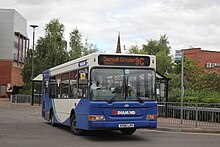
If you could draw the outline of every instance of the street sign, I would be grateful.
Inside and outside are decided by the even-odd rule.
[[[182,59],[182,50],[175,50],[175,61],[181,61]]]

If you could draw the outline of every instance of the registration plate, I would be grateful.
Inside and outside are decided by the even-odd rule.
[[[119,128],[133,128],[134,126],[134,124],[119,124]]]

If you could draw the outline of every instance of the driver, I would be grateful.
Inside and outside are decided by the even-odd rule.
[[[99,81],[95,81],[95,83],[94,81],[91,87],[92,90],[99,89],[101,89]]]

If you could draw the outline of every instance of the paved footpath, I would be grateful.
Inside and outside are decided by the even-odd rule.
[[[196,128],[195,126],[187,125],[176,124],[168,123],[158,123],[157,131],[158,130],[165,131],[180,132],[185,132],[200,133],[215,133],[220,134],[220,127],[213,127],[209,126],[205,127],[206,126],[200,126]]]
[[[216,123],[206,122],[198,122],[198,124],[201,124],[196,127],[196,122],[193,120],[183,120],[183,124],[179,123],[182,121],[179,119],[171,118],[166,118],[162,117],[158,118],[158,125],[157,129],[160,130],[166,131],[181,132],[187,132],[204,133],[216,133],[220,134],[220,124]],[[202,124],[204,125],[201,125]]]

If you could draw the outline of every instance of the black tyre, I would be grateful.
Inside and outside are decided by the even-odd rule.
[[[56,126],[54,113],[53,110],[52,110],[50,114],[50,121],[51,125],[55,127]]]
[[[136,130],[137,129],[132,128],[130,129],[123,129],[119,130],[123,133],[122,134],[126,135],[130,135],[134,133]]]
[[[70,128],[71,132],[75,135],[82,135],[83,134],[82,130],[76,128],[76,119],[75,115],[72,115],[71,117],[70,124]]]

